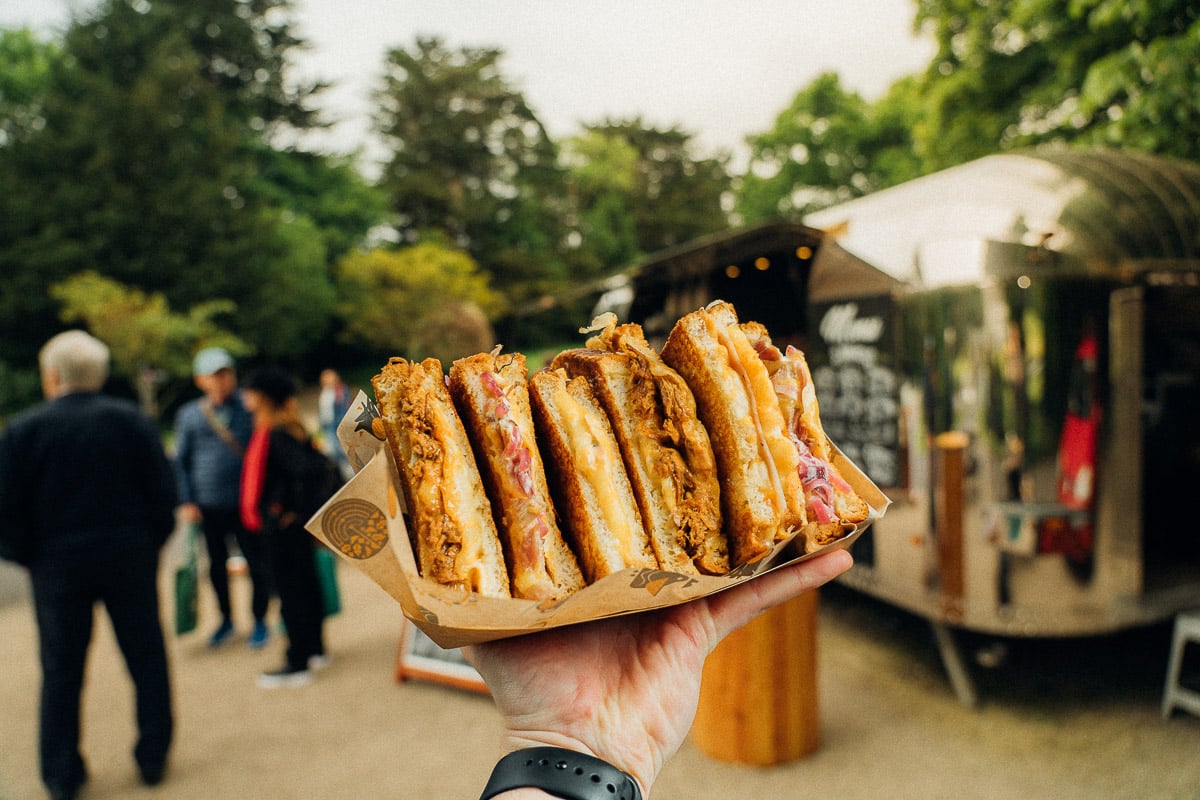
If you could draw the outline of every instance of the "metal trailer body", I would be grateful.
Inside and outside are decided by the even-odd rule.
[[[1122,152],[1041,150],[991,156],[813,214],[800,223],[779,222],[701,239],[646,260],[610,298],[623,318],[642,322],[653,342],[679,316],[717,297],[733,301],[742,318],[762,321],[775,337],[807,350],[829,436],[894,500],[889,512],[855,546],[856,565],[841,581],[940,624],[991,634],[1034,637],[1095,635],[1166,619],[1182,608],[1200,606],[1200,534],[1190,505],[1200,470],[1200,165]]]

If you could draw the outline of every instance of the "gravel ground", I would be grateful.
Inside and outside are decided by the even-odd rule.
[[[654,798],[937,798],[1054,798],[1058,800],[1169,798],[1200,800],[1200,719],[1178,712],[1166,722],[1158,714],[1170,632],[1165,625],[1094,640],[1008,641],[1008,658],[996,669],[973,668],[982,703],[974,710],[959,705],[942,670],[928,625],[910,615],[836,586],[822,592],[819,636],[821,747],[805,758],[775,767],[745,767],[714,761],[687,744],[665,770],[654,790]],[[498,718],[487,697],[423,681],[395,682],[394,665],[402,619],[398,606],[359,573],[342,566],[343,612],[327,626],[334,662],[309,688],[268,692],[256,688],[253,676],[281,661],[282,643],[276,639],[264,652],[250,652],[240,641],[216,653],[206,650],[201,633],[170,640],[179,733],[167,779],[156,789],[140,787],[130,754],[133,738],[131,688],[105,617],[95,630],[84,702],[84,749],[92,777],[80,800],[248,798],[254,800],[397,798],[476,798],[498,753]],[[7,651],[0,680],[0,800],[42,799],[35,744],[39,678],[34,625],[21,572],[0,569],[0,638]],[[204,597],[202,631],[215,620],[211,597]],[[969,653],[991,642],[967,638]],[[234,585],[244,601],[245,580]]]

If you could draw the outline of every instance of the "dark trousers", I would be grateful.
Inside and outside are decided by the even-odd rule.
[[[140,767],[153,769],[164,765],[172,738],[173,722],[168,664],[159,612],[157,581],[157,553],[149,547],[81,552],[38,559],[30,570],[38,629],[43,677],[40,707],[40,754],[43,783],[52,791],[74,789],[86,776],[80,749],[80,709],[87,651],[92,633],[95,603],[103,602],[135,688],[138,737],[133,754]]]
[[[288,666],[295,669],[305,668],[311,656],[324,654],[323,631],[324,607],[315,558],[313,537],[298,524],[268,533],[273,575],[280,600],[280,613],[288,636],[287,660]]]
[[[256,621],[264,620],[272,592],[272,582],[266,545],[262,535],[248,533],[241,524],[238,509],[218,509],[202,508],[202,525],[209,562],[209,576],[223,619],[232,622],[232,614],[227,563],[229,556],[228,543],[231,537],[236,540],[238,547],[246,560],[252,585],[252,611]]]

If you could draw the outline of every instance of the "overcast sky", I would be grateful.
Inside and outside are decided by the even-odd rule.
[[[497,46],[505,52],[501,73],[521,91],[555,139],[575,133],[580,123],[640,115],[646,123],[659,126],[678,125],[695,136],[705,156],[722,149],[740,155],[746,136],[767,130],[798,91],[822,71],[837,71],[846,86],[874,100],[896,79],[925,67],[933,52],[932,41],[912,34],[915,0],[688,0],[607,0],[603,1],[519,0],[462,2],[399,0],[296,0],[301,32],[314,46],[297,60],[305,73],[335,82],[323,101],[331,118],[338,120],[329,147],[347,152],[365,141],[369,123],[369,94],[378,79],[387,48],[412,45],[417,35],[440,35],[450,46]],[[95,0],[0,0],[0,25],[53,29],[65,25],[71,9],[91,7]]]

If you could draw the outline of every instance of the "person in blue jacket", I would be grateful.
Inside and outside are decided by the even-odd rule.
[[[177,471],[182,520],[200,525],[209,559],[209,577],[222,618],[208,640],[209,647],[219,647],[231,641],[235,632],[229,585],[228,563],[231,543],[235,543],[246,562],[252,586],[251,607],[254,622],[247,644],[254,649],[263,647],[271,636],[266,620],[273,589],[265,543],[261,537],[246,532],[238,513],[238,494],[244,452],[252,432],[251,414],[244,406],[232,356],[220,347],[202,349],[193,359],[193,378],[203,395],[181,406],[175,420],[175,467]]]

